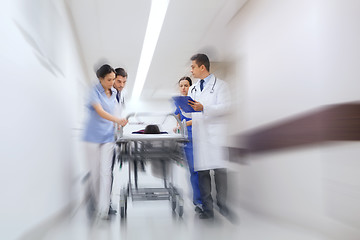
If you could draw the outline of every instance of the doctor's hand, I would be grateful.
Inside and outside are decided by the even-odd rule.
[[[200,102],[194,101],[189,100],[188,103],[195,111],[203,111],[203,106]]]

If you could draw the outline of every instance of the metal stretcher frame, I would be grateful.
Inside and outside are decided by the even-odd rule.
[[[171,163],[178,162],[183,163],[185,158],[183,148],[184,143],[188,142],[188,135],[185,121],[181,122],[177,116],[172,114],[136,113],[132,113],[127,116],[127,119],[134,118],[138,116],[152,117],[157,116],[164,116],[164,122],[169,117],[174,117],[176,120],[180,128],[180,134],[171,135],[167,134],[135,134],[123,135],[123,127],[116,127],[115,140],[117,146],[116,157],[120,162],[121,166],[123,162],[128,162],[128,170],[129,174],[127,187],[122,188],[120,191],[120,214],[121,218],[125,218],[127,214],[127,201],[129,197],[134,201],[159,200],[170,200],[171,202],[172,210],[177,212],[179,216],[183,216],[183,199],[177,188],[176,189],[172,182],[168,182],[167,177],[168,175],[166,165],[167,162]],[[164,187],[162,188],[138,188],[138,164],[144,161],[160,161],[162,168]],[[134,186],[132,183],[132,169],[134,173]]]

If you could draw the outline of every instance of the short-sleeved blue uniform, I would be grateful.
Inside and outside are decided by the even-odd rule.
[[[89,112],[89,118],[86,124],[84,134],[84,141],[96,143],[103,143],[114,142],[114,124],[110,121],[103,118],[97,113],[93,107],[93,105],[99,103],[105,111],[109,113],[109,114],[113,114],[116,102],[116,97],[117,91],[113,88],[111,88],[112,94],[110,97],[107,96],[104,89],[100,83],[97,83],[93,88],[91,92],[89,101],[87,105]]]

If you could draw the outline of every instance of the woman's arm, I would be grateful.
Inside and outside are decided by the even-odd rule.
[[[102,107],[101,104],[97,103],[92,105],[95,110],[99,115],[101,117],[107,120],[111,121],[115,123],[117,123],[122,126],[124,126],[126,125],[128,121],[125,119],[121,119],[114,116],[105,111]]]

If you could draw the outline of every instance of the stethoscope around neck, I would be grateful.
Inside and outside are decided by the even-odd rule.
[[[217,80],[216,76],[215,79],[215,80],[210,91],[210,93],[214,93],[214,88],[216,84]],[[195,89],[195,95],[197,91],[196,86],[195,85],[191,90],[191,95]]]

